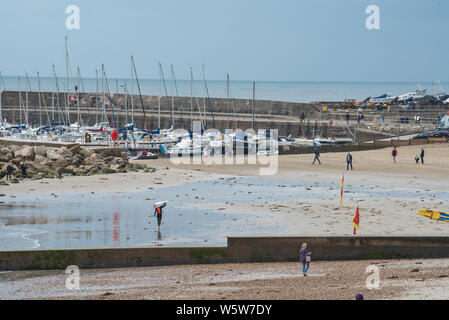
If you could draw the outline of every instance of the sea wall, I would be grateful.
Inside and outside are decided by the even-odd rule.
[[[254,114],[281,116],[292,116],[298,119],[302,112],[306,117],[310,117],[320,111],[319,105],[308,103],[300,103],[276,101],[264,100],[256,100],[254,106]],[[197,113],[198,111],[210,113],[212,108],[214,113],[221,114],[234,113],[252,115],[253,105],[251,99],[232,99],[216,98],[204,99],[201,97],[193,97],[193,112]],[[134,95],[134,111],[138,113],[142,112],[142,103],[145,111],[157,111],[159,108],[159,96],[142,95],[142,102],[140,96]],[[58,106],[58,102],[61,107],[65,108],[66,95],[63,92],[58,95],[43,91],[41,105],[51,110],[53,105]],[[101,108],[102,102],[102,98],[101,93],[97,98],[95,94],[89,93],[85,94],[80,94],[80,107],[94,113],[98,101],[98,108]],[[174,97],[174,113],[178,114],[181,109],[185,115],[190,115],[191,109],[191,104],[190,97]],[[2,106],[19,106],[19,91],[4,91],[2,97]],[[113,106],[120,106],[114,111],[124,110],[125,106],[125,96],[122,94],[111,94],[110,100],[106,98],[105,104],[109,104],[112,99]],[[29,109],[33,111],[39,107],[39,96],[37,92],[29,92],[28,97],[28,103]],[[172,113],[172,98],[163,96],[160,102],[160,110],[164,113]],[[25,105],[26,99],[25,93],[22,91],[21,96],[22,105]],[[70,109],[77,110],[77,106],[70,102]],[[131,98],[128,102],[129,110],[131,110]]]
[[[449,258],[449,237],[386,237],[378,236],[364,237],[354,236],[352,237],[234,237],[228,238],[228,250],[233,262],[253,262],[298,261],[299,250],[302,243],[307,243],[309,249],[313,255],[313,260],[348,260],[373,259],[418,258]]]
[[[279,262],[298,261],[299,249],[302,243],[307,243],[309,250],[313,252],[313,261],[340,260],[376,259],[417,258],[449,258],[449,237],[440,237],[418,236],[414,237],[394,236],[368,236],[316,237],[287,236],[285,237],[228,237],[227,247],[165,247],[131,248],[80,249],[54,250],[32,250],[4,251],[0,252],[0,271],[21,270],[63,269],[70,265],[75,265],[82,269],[91,268],[112,268],[191,264],[258,262]]]

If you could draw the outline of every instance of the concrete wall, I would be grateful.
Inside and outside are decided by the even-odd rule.
[[[392,236],[386,237],[377,236],[365,237],[354,236],[346,237],[293,237],[229,237],[227,247],[165,247],[131,248],[82,249],[52,250],[6,251],[0,252],[0,271],[16,270],[64,269],[70,265],[76,265],[80,268],[110,268],[209,263],[298,261],[299,249],[303,242],[308,243],[309,250],[313,252],[313,260],[343,260],[368,259],[421,258],[449,258],[449,237],[396,237]]]
[[[59,147],[64,146],[68,148],[78,145],[79,144],[73,143],[65,143],[47,142],[28,140],[24,140],[12,139],[10,140],[6,138],[0,138],[0,146],[20,145],[37,146],[37,145],[51,147]]]
[[[320,106],[309,103],[302,103],[264,100],[256,100],[254,107],[254,113],[259,114],[264,114],[276,116],[294,116],[297,120],[302,112],[309,118],[320,111]],[[210,102],[213,112],[218,114],[227,112],[239,114],[252,114],[252,99],[231,99],[229,105],[227,99],[219,98],[211,98]],[[19,106],[19,91],[4,91],[2,97],[2,107]],[[190,114],[190,97],[174,97],[174,111],[177,115],[182,108],[184,115]],[[89,93],[85,94],[80,94],[80,106],[82,109],[89,108],[91,113],[96,110],[95,94]],[[142,98],[145,111],[157,111],[159,105],[158,96],[143,95]],[[39,97],[37,92],[29,92],[28,97],[30,111],[37,109],[39,104]],[[172,108],[171,97],[161,97],[161,111],[171,113]],[[53,104],[51,92],[46,92],[42,93],[45,103],[41,101],[42,107],[47,106],[50,111]],[[111,94],[111,98],[114,104],[124,108],[125,101],[123,94]],[[134,112],[142,112],[142,107],[139,95],[134,95]],[[60,105],[65,109],[65,94],[60,92],[59,99]],[[193,111],[198,112],[197,98],[193,97]],[[198,97],[200,104],[201,112],[204,112],[204,102],[202,97]],[[102,104],[102,97],[100,93],[98,100],[98,104],[100,109]],[[210,106],[206,99],[206,113],[210,113]],[[22,102],[25,103],[25,93],[22,91]],[[76,111],[77,107],[72,105],[69,107]],[[106,99],[106,104],[110,103],[109,99]],[[55,96],[55,106],[58,99]]]
[[[313,260],[343,260],[366,259],[409,258],[449,258],[449,237],[361,237],[356,236],[352,237],[260,237],[228,238],[228,246],[229,254],[235,262],[289,261],[298,261],[300,245],[304,242],[308,243],[308,247],[312,254]]]
[[[185,248],[171,247],[153,247],[151,248],[122,248],[88,249],[48,250],[12,251],[8,251],[0,252],[0,270],[31,270],[54,269],[64,269],[70,265],[76,265],[80,268],[109,268],[132,267],[160,265],[192,264],[203,263],[213,263],[228,262],[229,260],[226,247]]]
[[[445,138],[430,138],[426,139],[418,139],[402,140],[380,141],[375,141],[372,143],[346,144],[340,145],[326,145],[319,147],[320,153],[337,152],[345,152],[360,151],[387,148],[394,146],[402,146],[419,145],[431,143],[447,143],[449,139]],[[279,146],[279,154],[305,154],[314,153],[314,147],[287,146]]]

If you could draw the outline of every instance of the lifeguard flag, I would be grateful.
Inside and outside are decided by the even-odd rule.
[[[359,207],[357,207],[356,211],[353,218],[354,234],[355,235],[356,235],[356,231],[359,227],[360,218],[359,213]]]

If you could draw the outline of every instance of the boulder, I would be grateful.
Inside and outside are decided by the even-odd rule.
[[[94,154],[96,153],[91,150],[92,149],[85,148],[80,148],[79,153],[80,154],[85,158],[89,158],[92,154]]]
[[[81,149],[81,146],[80,145],[76,145],[74,146],[69,149],[72,153],[73,154],[79,154]]]
[[[71,162],[72,165],[78,166],[82,164],[83,164],[83,156],[79,154],[75,154],[73,157],[72,161]]]
[[[47,149],[46,156],[49,159],[55,161],[59,159],[60,157],[61,159],[61,155],[56,152],[55,150],[51,149]]]
[[[43,146],[34,146],[34,150],[35,154],[41,156],[46,157],[47,151],[47,147]]]
[[[68,166],[70,163],[71,162],[63,157],[61,157],[58,159],[53,163],[54,167],[59,168]]]
[[[18,157],[25,159],[34,160],[35,153],[34,151],[34,147],[30,146],[25,146],[19,150],[15,153],[15,156]]]
[[[91,164],[95,164],[102,163],[102,161],[98,155],[94,153],[95,154],[93,154],[88,158],[87,163]]]
[[[47,158],[45,156],[38,154],[36,154],[35,157],[34,162],[38,163],[38,164],[44,161],[47,161]]]
[[[69,159],[73,157],[73,153],[67,148],[68,147],[62,146],[55,151],[66,159]]]
[[[6,147],[2,147],[0,150],[0,154],[2,155],[6,155],[12,153],[10,149]]]

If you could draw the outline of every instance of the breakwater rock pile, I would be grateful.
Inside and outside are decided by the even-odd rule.
[[[68,147],[63,146],[58,148],[43,146],[13,145],[9,145],[0,147],[0,179],[4,178],[7,173],[7,165],[11,165],[13,169],[11,183],[17,182],[22,175],[21,163],[25,165],[27,177],[32,179],[53,178],[61,178],[68,175],[82,176],[98,174],[123,173],[130,171],[137,171],[142,170],[147,172],[156,170],[143,164],[137,164],[128,162],[127,152],[122,152],[120,157],[115,150],[95,150],[84,148],[79,145]],[[3,180],[1,184],[6,184]]]

